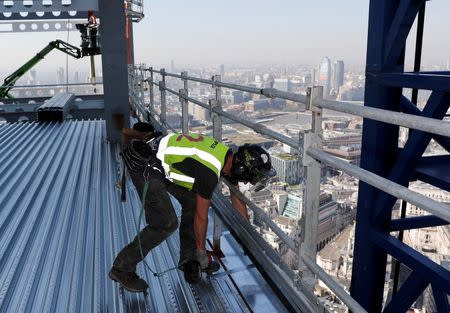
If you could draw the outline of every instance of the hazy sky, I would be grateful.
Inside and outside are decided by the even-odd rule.
[[[203,63],[212,64],[229,63],[246,64],[250,63],[305,64],[316,64],[326,55],[332,58],[345,58],[354,63],[363,63],[365,54],[368,8],[368,0],[358,0],[336,1],[331,0],[311,1],[287,0],[245,0],[205,1],[168,0],[164,1],[147,1],[145,8],[146,19],[135,26],[136,42],[136,52],[138,59],[168,64],[172,58],[179,64],[192,64]]]
[[[318,64],[324,56],[328,56],[333,60],[342,59],[348,64],[364,65],[365,61],[368,23],[369,0],[316,0],[312,1],[292,0],[233,0],[219,1],[154,0],[145,2],[145,19],[135,27],[137,59],[152,63],[169,64],[172,58],[176,64],[237,64],[260,63],[293,64]],[[424,63],[443,63],[450,58],[450,21],[448,17],[450,10],[450,0],[434,0],[427,3],[424,43]],[[408,50],[408,55],[413,55],[412,43]]]
[[[369,0],[316,0],[312,1],[294,0],[228,0],[224,1],[190,0],[145,0],[145,18],[135,26],[135,47],[136,61],[168,66],[173,58],[177,66],[191,65],[196,66],[226,64],[252,65],[257,64],[304,64],[317,65],[326,55],[333,60],[343,59],[347,65],[364,65],[367,34]],[[444,64],[450,57],[450,20],[448,16],[450,9],[450,0],[434,0],[427,3],[424,45],[424,64]],[[0,73],[10,72],[22,64],[50,41],[59,38],[67,41],[67,32],[1,34],[2,44],[0,51],[1,66]],[[66,58],[62,53],[53,52],[38,67],[38,71],[43,70],[54,72],[60,66],[65,67]],[[69,68],[82,68],[88,71],[89,67],[86,60],[75,60],[69,59]],[[70,32],[68,41],[76,45],[80,44],[78,32]],[[411,45],[407,48],[408,56],[412,55]]]

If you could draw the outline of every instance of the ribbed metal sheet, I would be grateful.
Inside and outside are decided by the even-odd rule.
[[[180,271],[172,271],[160,278],[152,276],[140,265],[137,272],[149,282],[150,290],[148,297],[127,292],[119,293],[118,285],[110,280],[107,275],[115,256],[136,234],[135,221],[139,213],[141,203],[129,179],[127,186],[127,203],[121,203],[119,186],[120,170],[119,146],[105,142],[105,126],[103,121],[68,121],[63,123],[30,123],[8,124],[0,126],[0,312],[223,312],[286,312],[286,309],[247,257],[242,255],[242,250],[231,235],[225,234],[222,241],[226,256],[222,261],[226,269],[193,287],[186,284]],[[159,271],[175,266],[178,261],[179,241],[177,232],[148,255],[147,260],[152,268]]]

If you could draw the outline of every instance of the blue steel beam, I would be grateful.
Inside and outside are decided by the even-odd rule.
[[[402,185],[406,186],[414,172],[413,171],[420,160],[431,139],[431,134],[415,130],[410,130],[409,138],[393,164],[388,179]],[[423,111],[423,116],[441,119],[447,111],[450,104],[450,99],[449,94],[438,92],[433,92],[429,99],[427,104]],[[390,213],[394,204],[397,199],[394,197],[385,193],[380,193],[376,200],[376,205],[375,212],[378,225],[387,225],[386,216],[390,217]]]
[[[450,190],[450,155],[439,155],[437,156],[423,157],[416,168],[416,179],[423,181],[438,187],[445,190]]]
[[[438,309],[438,313],[446,313],[450,312],[450,306],[449,302],[448,295],[438,288],[432,286],[432,289],[435,302]]]
[[[391,232],[395,231],[415,229],[422,228],[447,225],[450,223],[442,219],[432,215],[425,215],[427,216],[411,217],[412,218],[395,219],[390,222],[389,231]]]
[[[388,86],[394,87],[398,87],[420,89],[430,90],[437,91],[443,91],[450,92],[450,76],[437,73],[433,74],[425,74],[421,72],[414,72],[412,73],[383,73],[379,76],[380,82]]]
[[[408,99],[404,96],[402,96],[400,103],[402,112],[409,114],[415,114],[413,115],[423,116],[421,111]],[[439,135],[433,135],[433,139],[437,142],[445,149],[449,152],[450,152],[450,138]]]
[[[359,182],[358,207],[356,221],[354,256],[351,287],[351,296],[370,312],[382,312],[383,294],[387,255],[385,250],[370,240],[370,231],[374,228],[380,228],[374,222],[374,206],[376,197],[380,191],[365,183]],[[398,5],[398,1],[386,0],[371,0],[370,4],[366,69],[365,106],[395,111],[399,111],[399,103],[401,95],[401,89],[387,87],[379,82],[377,78],[387,66],[390,69],[396,68],[403,69],[403,62],[397,62],[385,65],[384,49],[388,30],[392,25]],[[361,161],[361,167],[386,178],[396,156],[398,143],[398,126],[389,125],[371,120],[365,119],[363,125],[363,131]],[[390,212],[385,215],[386,222],[390,220]]]
[[[450,272],[431,260],[427,257],[409,246],[400,241],[396,238],[383,232],[374,230],[371,233],[370,238],[380,247],[381,247],[396,259],[400,261],[433,285],[445,292],[450,294]],[[400,310],[396,312],[402,312]]]
[[[448,73],[421,72],[404,74],[404,56],[407,37],[418,11],[424,4],[425,0],[371,0],[370,5],[366,73],[365,106],[379,108],[387,110],[400,111],[402,88],[430,89],[434,91],[424,111],[412,110],[415,114],[440,119],[445,115],[449,105],[450,99],[443,91],[450,91]],[[360,183],[358,198],[358,208],[356,222],[354,259],[351,288],[351,294],[368,312],[381,312],[382,308],[387,253],[404,263],[423,278],[424,283],[409,283],[408,294],[417,295],[424,291],[422,287],[430,282],[447,292],[450,287],[450,273],[418,252],[389,235],[393,205],[396,199],[364,183]],[[431,139],[429,134],[418,131],[411,131],[409,139],[404,149],[398,149],[398,127],[364,119],[362,144],[361,167],[397,183],[407,186],[411,178],[415,177],[415,167],[422,159],[422,155]],[[433,217],[426,217],[418,219],[394,222],[391,228],[419,227],[432,224],[441,224],[439,220]],[[393,312],[402,312],[400,299],[393,302],[390,308]],[[446,148],[450,146],[447,138],[436,137]]]
[[[416,299],[417,299],[427,286],[429,284],[423,278],[413,271],[408,278],[403,284],[398,293],[394,295],[392,299],[385,308],[384,313],[390,313],[407,312]]]
[[[394,64],[399,58],[403,57],[403,53],[406,43],[406,39],[417,14],[419,10],[426,0],[401,0],[399,5],[395,13],[395,16],[390,26],[386,39],[384,47],[385,58],[384,63],[387,64]]]

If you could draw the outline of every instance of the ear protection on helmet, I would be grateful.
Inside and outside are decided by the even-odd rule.
[[[232,177],[236,180],[250,182],[252,185],[269,180],[267,178],[273,177],[275,173],[272,168],[270,161],[270,157],[268,153],[258,145],[245,144],[239,148],[233,159],[233,164],[231,170]]]

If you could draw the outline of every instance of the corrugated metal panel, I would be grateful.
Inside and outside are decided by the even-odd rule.
[[[181,272],[173,271],[160,278],[155,277],[139,266],[137,271],[149,282],[150,292],[146,300],[142,294],[119,293],[118,285],[109,280],[107,274],[117,252],[136,235],[135,220],[139,214],[140,203],[139,198],[129,180],[127,187],[128,198],[126,203],[121,203],[119,186],[120,172],[119,145],[109,145],[105,140],[105,126],[103,121],[70,121],[62,123],[41,124],[35,123],[7,124],[0,126],[0,312],[252,312],[286,312],[285,308],[252,264],[248,258],[242,256],[242,250],[230,234],[223,235],[223,247],[226,257],[223,262],[229,272],[221,272],[192,287],[185,283]],[[179,240],[177,232],[165,242],[151,252],[147,258],[149,265],[158,271],[175,266],[178,260]]]

